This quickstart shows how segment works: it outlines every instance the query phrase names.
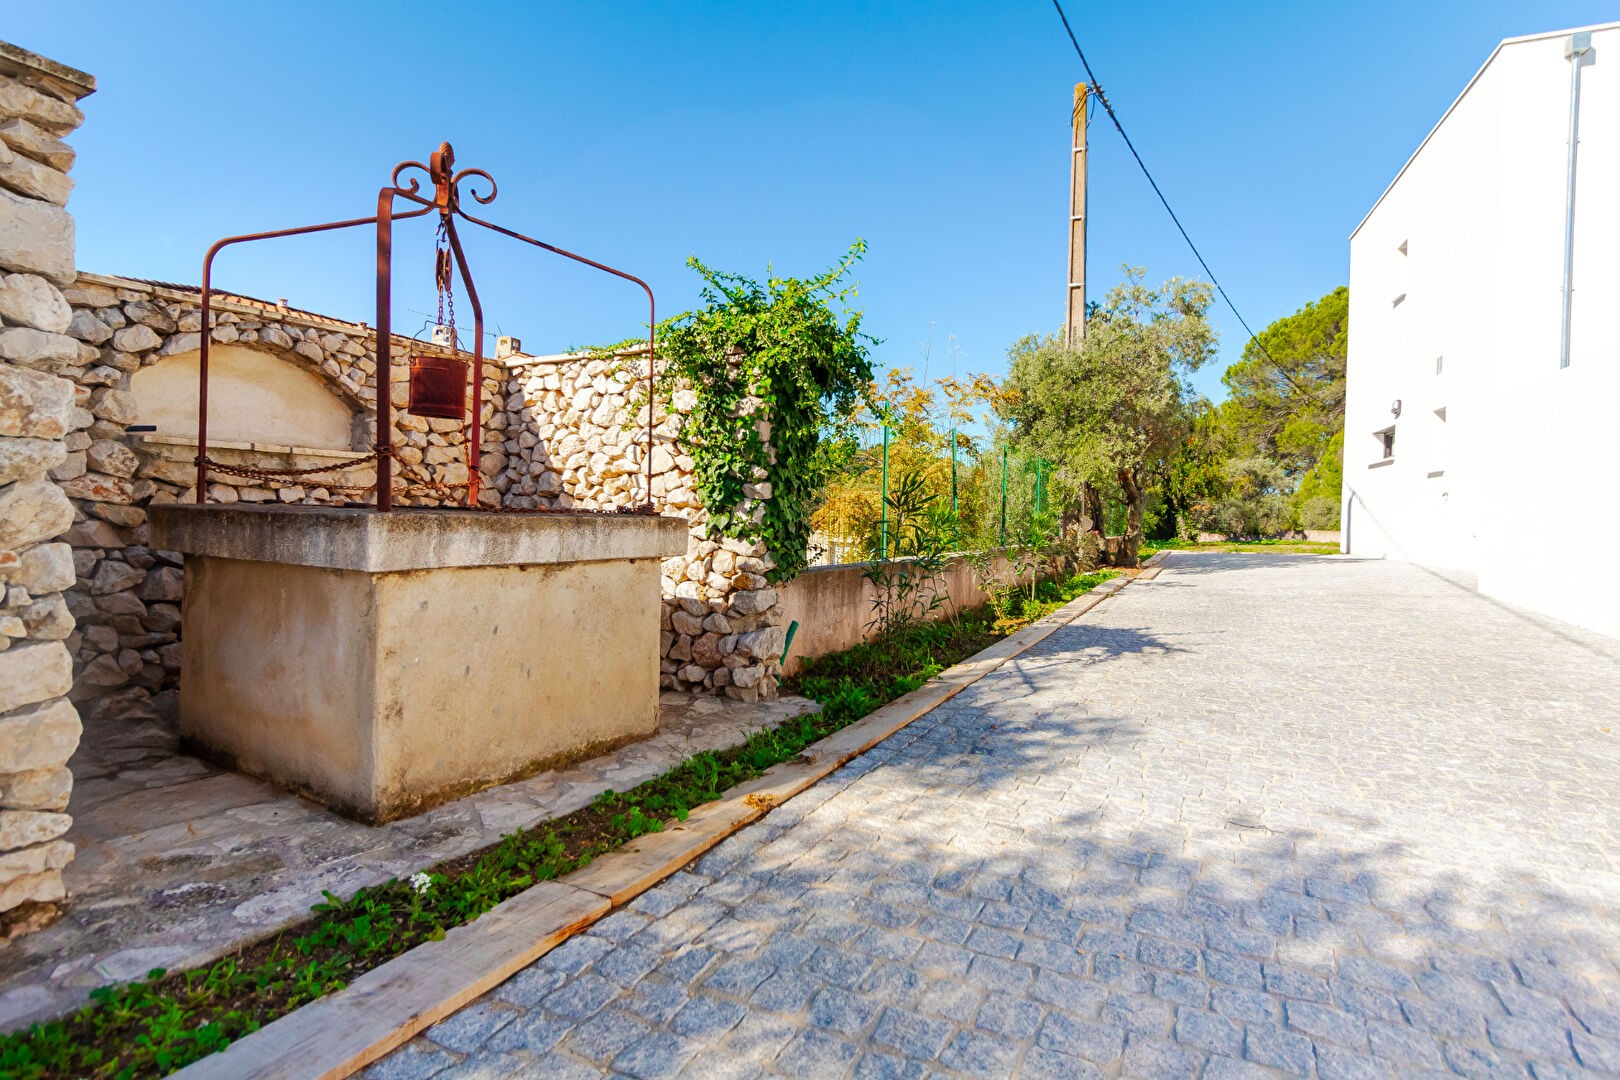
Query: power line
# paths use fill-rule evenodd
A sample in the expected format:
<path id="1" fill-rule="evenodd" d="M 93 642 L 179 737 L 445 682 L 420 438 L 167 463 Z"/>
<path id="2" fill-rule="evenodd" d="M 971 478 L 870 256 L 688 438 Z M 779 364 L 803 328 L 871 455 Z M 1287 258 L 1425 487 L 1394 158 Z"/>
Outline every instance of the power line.
<path id="1" fill-rule="evenodd" d="M 1087 74 L 1091 88 L 1169 216 L 1223 300 L 1248 334 L 1249 338 L 1273 365 L 1277 365 L 1230 298 L 1184 227 L 1121 124 L 1090 66 L 1059 0 L 1052 0 L 1071 42 Z"/>

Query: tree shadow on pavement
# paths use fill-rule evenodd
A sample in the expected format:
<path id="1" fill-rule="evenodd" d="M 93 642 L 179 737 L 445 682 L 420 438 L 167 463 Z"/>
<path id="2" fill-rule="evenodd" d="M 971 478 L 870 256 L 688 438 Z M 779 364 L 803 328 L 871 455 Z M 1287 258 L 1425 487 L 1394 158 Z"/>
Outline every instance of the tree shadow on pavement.
<path id="1" fill-rule="evenodd" d="M 1036 677 L 1057 668 L 1072 670 L 1074 679 L 1083 679 L 1088 669 L 1123 658 L 1135 656 L 1164 656 L 1189 651 L 1144 627 L 1114 627 L 1085 622 L 1075 622 L 1061 628 L 1007 664 L 1001 671 L 1003 677 L 988 683 L 976 683 L 969 691 L 974 697 L 989 701 L 1004 702 L 1036 694 L 1044 689 L 1036 683 Z"/>
<path id="2" fill-rule="evenodd" d="M 1320 562 L 1328 556 L 1301 554 L 1253 552 L 1175 552 L 1162 563 L 1164 574 L 1182 575 L 1208 575 L 1240 570 L 1253 571 L 1259 569 L 1291 568 Z M 1161 576 L 1143 584 L 1159 585 L 1165 578 Z"/>
<path id="3" fill-rule="evenodd" d="M 1426 836 L 1405 838 L 1364 810 L 1342 807 L 1325 791 L 1306 825 L 1280 823 L 1263 802 L 1174 802 L 1147 807 L 1104 786 L 1085 791 L 1068 762 L 1128 736 L 1139 724 L 1113 717 L 1075 719 L 1040 713 L 1000 720 L 980 706 L 945 708 L 919 722 L 906 744 L 855 761 L 809 804 L 778 809 L 747 838 L 728 841 L 696 867 L 721 879 L 701 896 L 749 893 L 696 942 L 769 963 L 784 935 L 813 945 L 828 967 L 860 972 L 845 990 L 907 1014 L 981 1031 L 987 1014 L 1023 1003 L 1027 1026 L 994 1033 L 1013 1048 L 1027 1075 L 1211 1076 L 1261 1065 L 1303 1075 L 1388 1075 L 1432 1071 L 1474 1076 L 1559 1076 L 1620 1070 L 1620 902 L 1610 873 L 1578 886 L 1579 874 L 1505 859 L 1488 865 L 1443 851 L 1444 823 Z M 875 1037 L 870 1026 L 843 1034 L 859 1047 Z M 1064 1035 L 1078 1024 L 1087 1037 L 1075 1045 Z"/>
<path id="4" fill-rule="evenodd" d="M 648 1075 L 647 1053 L 686 1075 L 921 1075 L 1102 1077 L 1383 1076 L 1556 1077 L 1620 1073 L 1620 819 L 1599 783 L 1612 755 L 1581 719 L 1603 709 L 1613 683 L 1566 673 L 1558 700 L 1539 713 L 1514 693 L 1535 674 L 1461 680 L 1440 700 L 1403 700 L 1446 668 L 1351 648 L 1370 625 L 1339 619 L 1320 656 L 1349 658 L 1346 677 L 1321 688 L 1295 678 L 1283 641 L 1317 629 L 1301 619 L 1231 662 L 1254 670 L 1236 679 L 1203 669 L 1210 635 L 1242 636 L 1241 626 L 1191 615 L 1180 635 L 1082 622 L 1064 628 L 740 832 L 461 1014 L 432 1054 L 466 1053 L 469 1075 L 545 1070 Z M 1469 649 L 1467 672 L 1546 663 L 1548 644 L 1511 635 L 1465 608 L 1429 620 Z M 1321 563 L 1319 556 L 1198 556 L 1234 569 Z M 475 1046 L 466 1032 L 503 1022 L 511 1036 Z M 1198 664 L 1156 662 L 1173 653 L 1201 654 Z M 1220 604 L 1245 599 L 1222 584 Z M 1374 678 L 1356 677 L 1362 654 Z"/>
<path id="5" fill-rule="evenodd" d="M 1468 821 L 1401 829 L 1329 788 L 1305 802 L 1212 792 L 1162 799 L 1121 779 L 1153 775 L 1153 755 L 1132 752 L 1141 723 L 999 704 L 994 712 L 961 696 L 933 711 L 545 957 L 367 1074 L 379 1077 L 450 1068 L 444 1075 L 612 1074 L 653 1075 L 887 1075 L 1211 1077 L 1240 1076 L 1575 1076 L 1620 1071 L 1620 919 L 1614 873 L 1447 843 Z"/>

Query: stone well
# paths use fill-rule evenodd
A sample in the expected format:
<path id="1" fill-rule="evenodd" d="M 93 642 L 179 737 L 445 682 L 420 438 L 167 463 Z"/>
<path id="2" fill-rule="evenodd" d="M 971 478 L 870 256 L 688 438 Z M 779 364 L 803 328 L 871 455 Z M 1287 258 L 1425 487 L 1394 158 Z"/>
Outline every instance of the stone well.
<path id="1" fill-rule="evenodd" d="M 686 550 L 687 522 L 643 515 L 513 515 L 401 507 L 388 513 L 336 507 L 180 504 L 150 508 L 154 543 L 185 554 L 181 734 L 198 753 L 304 794 L 348 816 L 375 823 L 405 816 L 470 791 L 592 755 L 654 733 L 658 724 L 660 561 Z"/>

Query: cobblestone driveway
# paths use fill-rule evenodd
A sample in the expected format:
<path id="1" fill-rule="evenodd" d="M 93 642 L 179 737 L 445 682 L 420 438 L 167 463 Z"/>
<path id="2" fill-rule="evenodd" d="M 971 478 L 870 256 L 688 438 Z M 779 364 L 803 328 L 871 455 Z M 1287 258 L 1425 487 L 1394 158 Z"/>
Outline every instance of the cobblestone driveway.
<path id="1" fill-rule="evenodd" d="M 1155 582 L 1139 582 L 896 736 L 374 1067 L 373 1077 L 440 1076 L 1168 1077 L 1457 1075 L 1556 1077 L 1620 1072 L 1620 642 L 1527 618 L 1408 565 L 1306 557 L 1178 554 Z"/>

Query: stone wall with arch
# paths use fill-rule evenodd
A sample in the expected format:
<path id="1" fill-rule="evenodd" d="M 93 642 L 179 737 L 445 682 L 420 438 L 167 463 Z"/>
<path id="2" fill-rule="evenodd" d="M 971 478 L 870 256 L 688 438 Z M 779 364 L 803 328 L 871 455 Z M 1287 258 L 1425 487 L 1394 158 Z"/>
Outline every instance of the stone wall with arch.
<path id="1" fill-rule="evenodd" d="M 68 454 L 49 474 L 73 505 L 74 523 L 63 538 L 72 546 L 75 580 L 64 598 L 77 623 L 66 641 L 74 659 L 73 698 L 93 717 L 139 718 L 162 709 L 179 684 L 182 557 L 149 546 L 146 506 L 195 499 L 196 403 L 201 314 L 197 289 L 81 272 L 73 285 L 62 290 L 73 312 L 66 333 L 78 341 L 78 360 L 60 371 L 76 384 L 76 401 L 92 418 L 87 427 L 68 436 Z M 375 332 L 367 326 L 244 297 L 217 295 L 214 300 L 210 373 L 210 458 L 228 465 L 296 469 L 321 466 L 330 472 L 278 482 L 213 472 L 206 492 L 210 501 L 338 504 L 375 498 L 337 487 L 373 485 L 377 381 Z M 396 408 L 392 436 L 404 464 L 396 472 L 396 499 L 402 504 L 439 505 L 462 500 L 469 477 L 461 422 L 407 416 L 407 352 L 452 355 L 449 349 L 396 337 L 391 399 Z M 506 373 L 490 360 L 485 368 L 484 443 L 498 447 L 503 436 L 487 423 L 499 410 Z M 500 496 L 490 487 L 481 501 L 494 506 Z"/>
<path id="2" fill-rule="evenodd" d="M 370 444 L 372 419 L 365 402 L 345 392 L 296 353 L 259 343 L 219 345 L 210 350 L 210 433 L 219 442 L 279 443 L 331 450 L 360 450 Z M 131 374 L 130 386 L 143 424 L 154 425 L 158 434 L 194 438 L 197 434 L 200 349 L 163 357 Z"/>

